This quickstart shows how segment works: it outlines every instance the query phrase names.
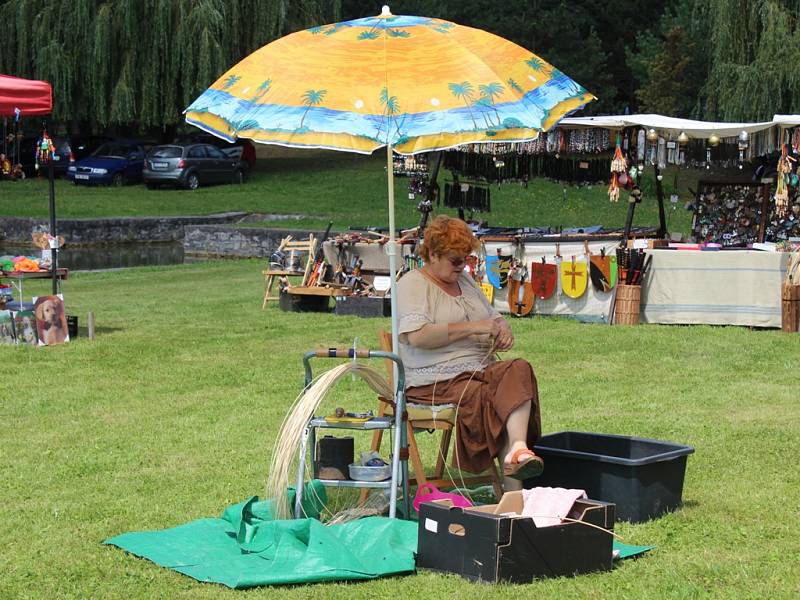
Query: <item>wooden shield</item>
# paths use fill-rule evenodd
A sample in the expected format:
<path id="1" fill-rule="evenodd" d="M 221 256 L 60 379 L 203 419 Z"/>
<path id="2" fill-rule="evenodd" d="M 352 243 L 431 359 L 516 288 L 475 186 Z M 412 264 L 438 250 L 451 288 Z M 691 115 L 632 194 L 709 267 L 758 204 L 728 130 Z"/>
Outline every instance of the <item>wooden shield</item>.
<path id="1" fill-rule="evenodd" d="M 612 288 L 611 279 L 610 256 L 592 255 L 590 258 L 590 276 L 594 289 L 600 292 L 609 292 Z"/>
<path id="2" fill-rule="evenodd" d="M 558 265 L 539 262 L 533 262 L 531 266 L 530 276 L 533 289 L 536 296 L 541 299 L 546 299 L 552 297 L 556 290 L 558 277 Z"/>
<path id="3" fill-rule="evenodd" d="M 573 298 L 578 298 L 583 295 L 587 288 L 588 280 L 588 266 L 585 260 L 572 257 L 571 260 L 562 260 L 560 277 L 563 295 Z"/>
<path id="4" fill-rule="evenodd" d="M 508 280 L 508 276 L 513 257 L 510 255 L 495 255 L 493 256 L 487 256 L 485 261 L 486 269 L 486 276 L 490 283 L 497 289 L 501 289 L 507 286 Z"/>

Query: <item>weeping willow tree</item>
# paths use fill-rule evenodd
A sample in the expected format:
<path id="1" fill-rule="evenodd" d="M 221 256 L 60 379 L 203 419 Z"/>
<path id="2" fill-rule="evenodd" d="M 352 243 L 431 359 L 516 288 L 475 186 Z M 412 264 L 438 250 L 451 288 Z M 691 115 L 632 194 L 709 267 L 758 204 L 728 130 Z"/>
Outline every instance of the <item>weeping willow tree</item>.
<path id="1" fill-rule="evenodd" d="M 800 0 L 715 0 L 709 4 L 710 43 L 709 72 L 706 86 L 703 91 L 706 107 L 706 118 L 733 121 L 768 120 L 776 113 L 800 113 L 800 63 L 797 58 L 800 45 Z"/>
<path id="2" fill-rule="evenodd" d="M 338 20 L 341 0 L 0 0 L 0 73 L 47 80 L 54 86 L 54 119 L 64 122 L 89 123 L 96 126 L 125 125 L 140 129 L 172 126 L 182 121 L 182 110 L 229 67 L 259 47 L 293 30 Z"/>

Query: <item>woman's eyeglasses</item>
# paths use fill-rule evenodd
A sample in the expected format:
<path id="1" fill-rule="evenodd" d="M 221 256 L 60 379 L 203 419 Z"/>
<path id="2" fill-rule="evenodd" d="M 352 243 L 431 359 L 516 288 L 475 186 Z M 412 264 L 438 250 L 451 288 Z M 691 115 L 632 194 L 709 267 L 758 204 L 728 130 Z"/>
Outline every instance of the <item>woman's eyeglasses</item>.
<path id="1" fill-rule="evenodd" d="M 457 268 L 461 267 L 465 265 L 467 261 L 467 257 L 448 257 L 448 260 L 453 267 Z"/>

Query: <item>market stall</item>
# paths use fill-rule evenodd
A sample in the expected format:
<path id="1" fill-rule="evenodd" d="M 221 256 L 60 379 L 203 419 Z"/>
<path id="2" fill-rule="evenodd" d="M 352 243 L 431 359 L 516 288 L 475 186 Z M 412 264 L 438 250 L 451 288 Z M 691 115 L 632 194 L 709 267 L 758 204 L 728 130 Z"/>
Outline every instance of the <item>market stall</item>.
<path id="1" fill-rule="evenodd" d="M 16 77 L 0 74 L 0 115 L 5 119 L 12 118 L 17 122 L 21 117 L 36 116 L 45 116 L 52 113 L 52 88 L 49 82 Z M 51 158 L 54 148 L 46 130 L 46 123 L 43 123 L 43 133 L 37 145 L 38 160 L 48 165 L 50 234 L 55 242 L 51 247 L 52 251 L 52 283 L 53 295 L 58 293 L 58 278 L 56 274 L 58 267 L 58 246 L 54 175 L 53 166 Z"/>
<path id="2" fill-rule="evenodd" d="M 18 301 L 14 302 L 11 294 L 3 293 L 0 297 L 0 344 L 21 344 L 55 345 L 70 341 L 68 319 L 64 309 L 63 297 L 59 296 L 60 280 L 67 277 L 67 271 L 58 267 L 58 251 L 60 243 L 56 228 L 55 186 L 52 159 L 54 148 L 43 121 L 41 136 L 36 146 L 37 164 L 48 165 L 50 232 L 32 232 L 34 239 L 42 240 L 42 262 L 24 258 L 16 263 L 4 260 L 0 272 L 0 281 L 5 280 L 11 284 L 3 284 L 5 293 L 10 290 L 9 285 L 18 291 Z M 8 118 L 13 118 L 16 124 L 21 117 L 49 115 L 52 111 L 52 88 L 48 82 L 31 80 L 0 74 L 0 114 L 3 118 L 5 127 Z M 24 290 L 25 279 L 48 278 L 52 280 L 52 296 L 39 296 L 29 303 L 25 301 Z"/>

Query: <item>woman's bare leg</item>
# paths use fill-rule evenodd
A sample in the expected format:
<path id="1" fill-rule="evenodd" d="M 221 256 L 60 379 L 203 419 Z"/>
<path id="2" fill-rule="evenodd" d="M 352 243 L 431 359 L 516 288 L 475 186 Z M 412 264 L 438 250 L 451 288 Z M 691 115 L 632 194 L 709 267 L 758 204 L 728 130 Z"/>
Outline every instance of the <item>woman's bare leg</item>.
<path id="1" fill-rule="evenodd" d="M 528 449 L 527 444 L 527 434 L 532 402 L 528 401 L 521 405 L 510 414 L 506 424 L 505 441 L 502 452 L 503 460 L 503 464 L 510 464 L 514 452 L 521 449 Z M 508 477 L 504 477 L 504 489 L 509 491 L 522 489 L 522 482 L 516 479 Z"/>

